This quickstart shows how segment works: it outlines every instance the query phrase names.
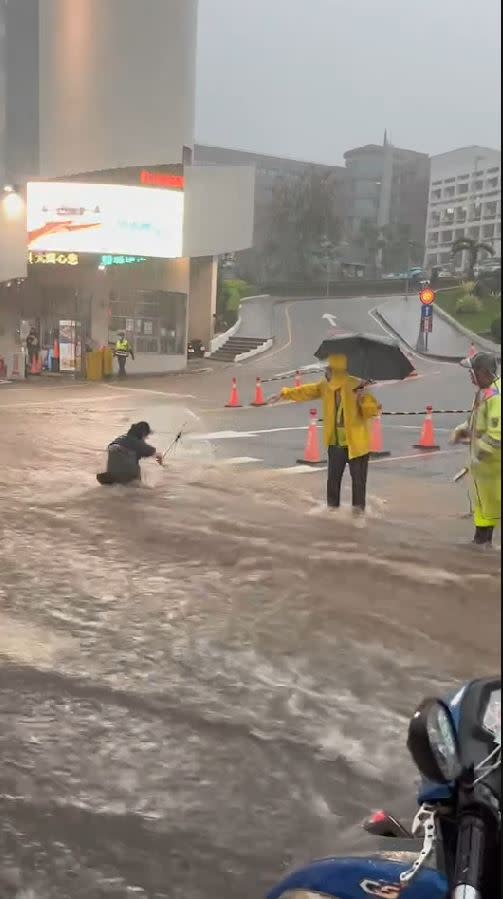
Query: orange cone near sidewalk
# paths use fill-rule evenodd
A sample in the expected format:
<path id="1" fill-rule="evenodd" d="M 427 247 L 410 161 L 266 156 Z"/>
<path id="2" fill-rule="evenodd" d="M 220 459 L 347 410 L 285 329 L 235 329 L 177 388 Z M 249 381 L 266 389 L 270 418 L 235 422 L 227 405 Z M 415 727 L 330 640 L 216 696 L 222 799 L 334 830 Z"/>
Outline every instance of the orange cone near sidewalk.
<path id="1" fill-rule="evenodd" d="M 390 451 L 386 451 L 384 448 L 382 426 L 382 418 L 380 412 L 372 421 L 371 430 L 370 453 L 371 458 L 380 458 L 390 456 Z"/>
<path id="2" fill-rule="evenodd" d="M 257 377 L 256 382 L 255 398 L 251 405 L 254 406 L 262 406 L 266 405 L 266 401 L 264 396 L 263 389 L 260 377 Z"/>
<path id="3" fill-rule="evenodd" d="M 418 443 L 413 445 L 415 448 L 423 450 L 439 450 L 440 446 L 436 444 L 436 439 L 432 413 L 434 408 L 430 405 L 426 407 L 426 414 L 421 433 L 420 439 Z"/>
<path id="4" fill-rule="evenodd" d="M 237 383 L 237 379 L 234 377 L 232 380 L 232 385 L 230 399 L 228 404 L 226 404 L 226 408 L 241 408 L 239 393 Z"/>
<path id="5" fill-rule="evenodd" d="M 315 466 L 324 464 L 321 458 L 317 424 L 318 416 L 317 409 L 310 409 L 310 419 L 304 457 L 297 460 L 298 464 L 302 464 L 306 465 Z"/>
<path id="6" fill-rule="evenodd" d="M 472 358 L 477 354 L 477 350 L 475 344 L 472 342 L 470 345 L 468 353 L 468 358 Z"/>
<path id="7" fill-rule="evenodd" d="M 297 371 L 295 377 L 295 387 L 299 387 L 303 385 L 302 384 L 301 375 L 299 371 Z"/>

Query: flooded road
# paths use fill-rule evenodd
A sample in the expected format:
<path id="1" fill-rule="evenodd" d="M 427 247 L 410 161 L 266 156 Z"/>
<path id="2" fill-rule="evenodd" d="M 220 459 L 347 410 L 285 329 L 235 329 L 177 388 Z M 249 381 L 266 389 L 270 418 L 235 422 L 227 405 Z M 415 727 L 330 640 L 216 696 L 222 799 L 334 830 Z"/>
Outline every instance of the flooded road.
<path id="1" fill-rule="evenodd" d="M 148 464 L 143 487 L 103 489 L 95 483 L 104 444 L 136 417 L 148 417 L 165 446 L 184 423 L 206 430 L 182 404 L 151 399 L 141 408 L 109 392 L 107 398 L 2 409 L 0 456 L 0 720 L 0 896 L 48 899 L 142 896 L 157 899 L 257 899 L 292 863 L 364 842 L 355 828 L 368 809 L 384 802 L 395 811 L 412 811 L 414 773 L 403 748 L 408 717 L 423 694 L 446 690 L 458 680 L 494 671 L 499 664 L 499 561 L 453 548 L 446 534 L 424 535 L 410 519 L 390 522 L 373 507 L 366 529 L 358 529 L 344 513 L 334 516 L 323 511 L 309 484 L 266 471 L 246 472 L 215 462 L 209 443 L 184 443 L 165 471 Z"/>

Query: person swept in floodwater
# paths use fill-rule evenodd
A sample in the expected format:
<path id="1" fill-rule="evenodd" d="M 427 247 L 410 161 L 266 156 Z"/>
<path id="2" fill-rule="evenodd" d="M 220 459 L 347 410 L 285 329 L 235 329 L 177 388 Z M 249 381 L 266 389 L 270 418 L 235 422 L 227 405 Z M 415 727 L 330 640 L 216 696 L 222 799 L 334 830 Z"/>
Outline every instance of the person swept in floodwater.
<path id="1" fill-rule="evenodd" d="M 127 484 L 141 480 L 140 460 L 144 458 L 155 458 L 160 465 L 163 461 L 163 454 L 158 452 L 156 448 L 146 442 L 146 438 L 153 432 L 146 421 L 140 421 L 130 427 L 126 434 L 115 439 L 108 447 L 108 462 L 106 471 L 97 475 L 98 482 L 102 485 Z"/>

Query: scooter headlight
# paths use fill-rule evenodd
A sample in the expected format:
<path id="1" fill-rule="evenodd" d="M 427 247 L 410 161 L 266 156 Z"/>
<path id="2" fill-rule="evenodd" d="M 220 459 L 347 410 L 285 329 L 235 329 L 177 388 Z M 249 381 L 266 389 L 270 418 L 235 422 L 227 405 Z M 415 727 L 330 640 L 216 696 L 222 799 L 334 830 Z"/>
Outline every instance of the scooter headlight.
<path id="1" fill-rule="evenodd" d="M 436 783 L 448 783 L 453 781 L 459 776 L 461 768 L 456 730 L 449 707 L 442 701 L 435 699 L 427 699 L 422 702 L 410 722 L 407 746 L 419 770 L 424 777 Z"/>

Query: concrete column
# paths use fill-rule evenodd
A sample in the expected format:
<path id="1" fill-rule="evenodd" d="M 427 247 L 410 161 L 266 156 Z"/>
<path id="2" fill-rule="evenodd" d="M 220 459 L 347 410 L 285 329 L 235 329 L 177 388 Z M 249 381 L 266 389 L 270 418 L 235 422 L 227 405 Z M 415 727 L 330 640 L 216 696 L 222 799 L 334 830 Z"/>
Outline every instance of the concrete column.
<path id="1" fill-rule="evenodd" d="M 188 317 L 189 321 L 189 339 L 201 339 L 208 348 L 214 333 L 214 318 L 216 311 L 218 257 L 195 257 L 190 260 L 190 284 Z"/>

